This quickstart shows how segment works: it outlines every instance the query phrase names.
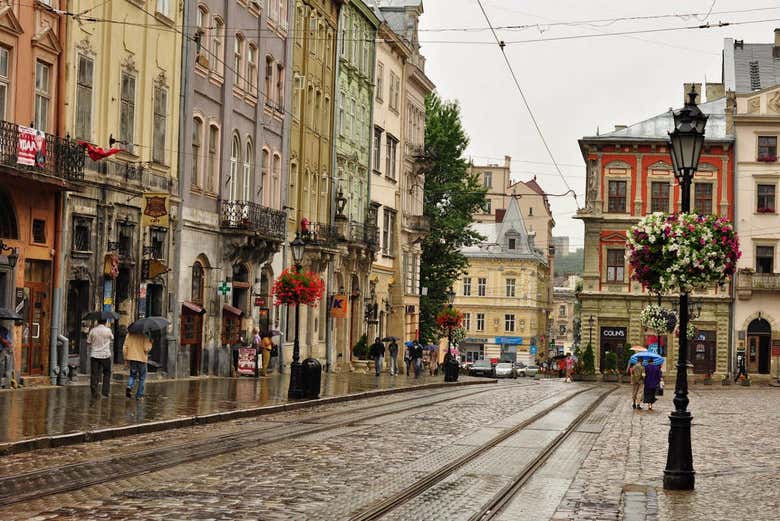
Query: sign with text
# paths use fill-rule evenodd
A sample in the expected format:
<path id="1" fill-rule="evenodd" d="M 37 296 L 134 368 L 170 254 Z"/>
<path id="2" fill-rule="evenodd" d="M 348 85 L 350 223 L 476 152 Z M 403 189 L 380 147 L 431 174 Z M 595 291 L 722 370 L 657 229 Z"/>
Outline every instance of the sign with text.
<path id="1" fill-rule="evenodd" d="M 46 162 L 46 137 L 44 133 L 34 128 L 18 126 L 18 140 L 17 163 L 20 164 L 32 166 L 44 167 Z"/>
<path id="2" fill-rule="evenodd" d="M 616 339 L 626 339 L 626 328 L 616 327 L 601 327 L 601 335 L 603 338 Z"/>
<path id="3" fill-rule="evenodd" d="M 523 337 L 502 336 L 504 337 L 495 337 L 495 344 L 506 345 L 523 345 Z"/>
<path id="4" fill-rule="evenodd" d="M 159 193 L 144 193 L 143 199 L 142 226 L 147 227 L 149 226 L 168 227 L 169 225 L 168 198 L 169 194 L 161 192 Z"/>
<path id="5" fill-rule="evenodd" d="M 255 348 L 247 347 L 243 347 L 238 349 L 238 371 L 240 375 L 255 376 L 256 374 L 256 363 L 257 351 Z"/>
<path id="6" fill-rule="evenodd" d="M 336 318 L 346 318 L 347 314 L 347 296 L 342 294 L 333 295 L 331 307 L 330 311 L 331 317 Z"/>

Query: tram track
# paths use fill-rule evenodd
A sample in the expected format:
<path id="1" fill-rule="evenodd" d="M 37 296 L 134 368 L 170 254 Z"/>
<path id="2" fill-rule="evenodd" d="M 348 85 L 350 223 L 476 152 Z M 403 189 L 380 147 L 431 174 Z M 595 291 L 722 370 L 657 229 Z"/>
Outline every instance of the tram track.
<path id="1" fill-rule="evenodd" d="M 371 521 L 380 519 L 420 496 L 467 465 L 478 460 L 500 444 L 519 433 L 578 396 L 595 388 L 591 387 L 572 394 L 547 407 L 516 425 L 505 430 L 471 451 L 423 477 L 397 493 L 373 503 L 350 517 L 349 521 Z M 474 514 L 470 517 L 468 521 L 486 521 L 494 519 L 504 507 L 534 474 L 565 441 L 617 387 L 613 387 L 601 394 L 534 457 L 517 475 Z"/>
<path id="2" fill-rule="evenodd" d="M 496 390 L 495 384 L 485 388 L 474 390 L 466 388 L 451 389 L 413 398 L 408 397 L 390 402 L 363 407 L 356 410 L 338 411 L 312 416 L 301 422 L 290 422 L 241 431 L 237 433 L 216 435 L 193 442 L 177 443 L 129 452 L 120 456 L 106 457 L 46 467 L 12 477 L 0 478 L 0 507 L 38 499 L 51 495 L 79 490 L 87 487 L 161 470 L 254 447 L 260 443 L 269 444 L 345 427 L 387 416 L 407 413 L 414 410 L 437 406 L 445 402 L 462 399 Z M 339 421 L 338 416 L 347 417 Z"/>

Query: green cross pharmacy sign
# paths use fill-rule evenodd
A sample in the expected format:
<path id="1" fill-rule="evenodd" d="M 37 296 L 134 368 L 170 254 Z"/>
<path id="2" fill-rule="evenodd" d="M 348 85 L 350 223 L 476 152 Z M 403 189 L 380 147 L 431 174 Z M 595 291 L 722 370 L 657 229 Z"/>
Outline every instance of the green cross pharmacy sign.
<path id="1" fill-rule="evenodd" d="M 220 283 L 219 284 L 217 288 L 218 294 L 222 296 L 226 296 L 230 294 L 232 289 L 232 285 L 230 282 L 224 281 Z"/>

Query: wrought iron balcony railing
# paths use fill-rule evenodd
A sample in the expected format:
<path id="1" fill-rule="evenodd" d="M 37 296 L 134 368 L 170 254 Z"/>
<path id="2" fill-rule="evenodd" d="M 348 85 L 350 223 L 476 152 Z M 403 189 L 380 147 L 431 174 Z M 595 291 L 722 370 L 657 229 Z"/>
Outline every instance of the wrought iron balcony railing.
<path id="1" fill-rule="evenodd" d="M 87 170 L 100 174 L 114 180 L 119 181 L 127 185 L 134 185 L 141 190 L 168 191 L 173 186 L 169 177 L 152 171 L 146 164 L 139 162 L 126 161 L 110 159 L 104 159 L 96 162 L 86 157 L 85 166 Z"/>
<path id="2" fill-rule="evenodd" d="M 45 134 L 46 149 L 40 160 L 34 165 L 19 164 L 19 125 L 6 121 L 0 121 L 0 165 L 22 172 L 41 176 L 40 180 L 44 180 L 48 177 L 61 181 L 74 182 L 83 180 L 85 155 L 84 149 L 75 141 L 68 138 L 62 138 L 49 134 Z"/>
<path id="3" fill-rule="evenodd" d="M 740 271 L 737 275 L 737 290 L 740 292 L 763 291 L 775 291 L 780 290 L 780 273 L 757 273 Z"/>
<path id="4" fill-rule="evenodd" d="M 340 237 L 337 227 L 322 223 L 309 223 L 306 230 L 301 230 L 301 239 L 310 244 L 324 246 L 335 246 Z"/>
<path id="5" fill-rule="evenodd" d="M 372 224 L 362 223 L 358 221 L 350 221 L 347 227 L 344 239 L 349 242 L 361 243 L 366 245 L 370 250 L 377 250 L 379 243 L 379 234 L 378 227 Z"/>
<path id="6" fill-rule="evenodd" d="M 249 201 L 231 200 L 222 200 L 221 205 L 221 228 L 258 233 L 267 237 L 283 241 L 286 234 L 286 216 L 284 212 L 263 206 Z"/>

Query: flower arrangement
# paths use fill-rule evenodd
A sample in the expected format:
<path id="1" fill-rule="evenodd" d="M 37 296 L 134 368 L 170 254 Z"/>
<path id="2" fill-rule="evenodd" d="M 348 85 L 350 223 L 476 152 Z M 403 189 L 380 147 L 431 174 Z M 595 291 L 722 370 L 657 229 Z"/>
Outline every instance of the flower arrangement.
<path id="1" fill-rule="evenodd" d="M 772 155 L 766 154 L 768 155 L 760 155 L 757 157 L 757 161 L 762 162 L 773 162 L 777 161 L 777 157 L 776 155 Z"/>
<path id="2" fill-rule="evenodd" d="M 687 293 L 714 283 L 722 283 L 735 272 L 737 260 L 741 255 L 737 236 L 730 222 L 725 218 L 709 215 L 652 213 L 630 229 L 627 241 L 628 250 L 627 257 L 632 269 L 632 277 L 652 293 L 681 292 Z"/>
<path id="3" fill-rule="evenodd" d="M 695 338 L 697 331 L 695 326 L 690 322 L 689 322 L 687 326 L 687 336 L 688 340 L 691 340 Z M 679 327 L 677 327 L 674 331 L 675 336 L 679 338 Z"/>
<path id="4" fill-rule="evenodd" d="M 323 295 L 324 289 L 324 285 L 322 280 L 319 275 L 313 272 L 299 272 L 297 268 L 293 267 L 284 270 L 274 282 L 273 286 L 274 304 L 278 306 L 282 304 L 303 304 L 315 307 Z"/>
<path id="5" fill-rule="evenodd" d="M 454 308 L 447 306 L 442 309 L 436 316 L 436 321 L 439 326 L 444 329 L 456 329 L 461 327 L 463 320 L 463 313 Z"/>
<path id="6" fill-rule="evenodd" d="M 640 314 L 640 321 L 643 326 L 661 332 L 670 332 L 674 330 L 677 323 L 677 316 L 676 312 L 667 309 L 655 304 L 650 304 L 644 308 Z"/>

